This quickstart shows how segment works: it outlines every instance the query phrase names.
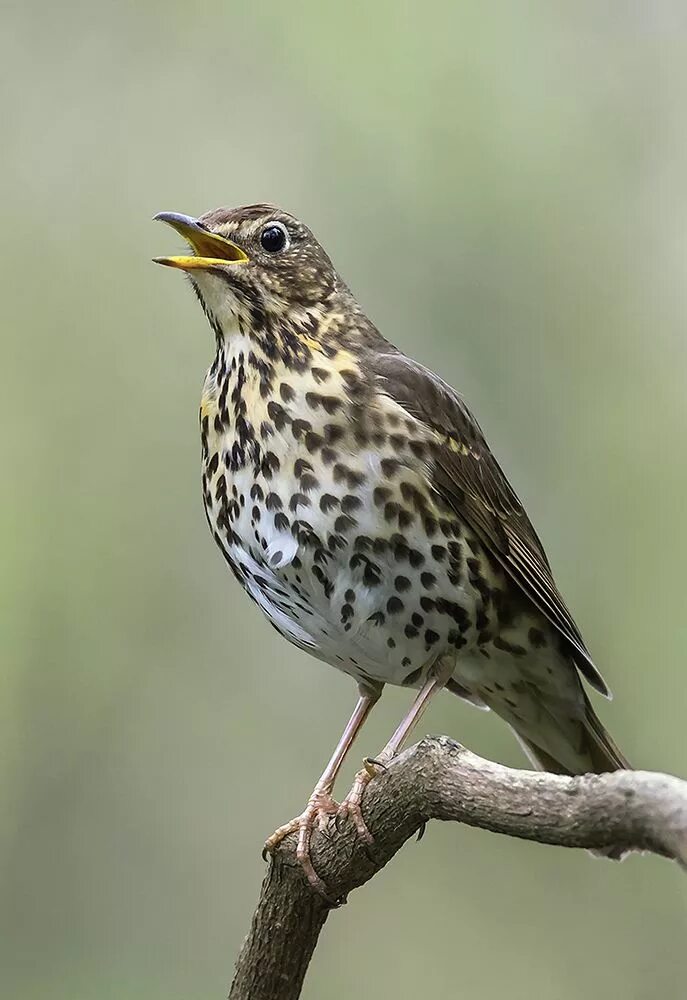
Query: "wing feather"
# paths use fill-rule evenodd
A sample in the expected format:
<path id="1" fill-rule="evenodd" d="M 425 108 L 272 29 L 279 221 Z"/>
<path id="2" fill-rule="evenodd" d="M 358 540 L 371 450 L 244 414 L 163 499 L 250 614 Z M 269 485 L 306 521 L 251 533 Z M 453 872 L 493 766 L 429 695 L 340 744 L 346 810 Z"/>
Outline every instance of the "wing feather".
<path id="1" fill-rule="evenodd" d="M 379 380 L 381 390 L 403 407 L 409 415 L 432 427 L 437 433 L 434 470 L 434 485 L 440 495 L 473 529 L 487 548 L 569 644 L 577 666 L 592 686 L 605 695 L 609 695 L 608 687 L 593 662 L 580 633 L 557 588 L 543 547 L 518 498 L 489 448 L 480 426 L 459 394 L 432 372 L 400 353 L 379 353 L 370 358 L 370 368 Z"/>

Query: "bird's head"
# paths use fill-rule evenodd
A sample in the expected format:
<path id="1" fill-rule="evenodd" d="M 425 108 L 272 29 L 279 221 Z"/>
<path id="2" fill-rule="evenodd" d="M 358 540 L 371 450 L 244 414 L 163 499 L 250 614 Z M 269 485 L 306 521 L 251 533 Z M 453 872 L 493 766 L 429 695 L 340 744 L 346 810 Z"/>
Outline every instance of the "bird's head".
<path id="1" fill-rule="evenodd" d="M 193 252 L 189 255 L 154 258 L 157 263 L 183 270 L 187 273 L 213 326 L 226 334 L 240 320 L 254 327 L 265 323 L 267 319 L 280 320 L 326 304 L 336 287 L 338 279 L 329 257 L 306 226 L 291 215 L 273 206 L 262 204 L 233 209 L 220 208 L 196 218 L 174 213 L 160 213 L 155 218 L 168 224 L 186 240 Z"/>

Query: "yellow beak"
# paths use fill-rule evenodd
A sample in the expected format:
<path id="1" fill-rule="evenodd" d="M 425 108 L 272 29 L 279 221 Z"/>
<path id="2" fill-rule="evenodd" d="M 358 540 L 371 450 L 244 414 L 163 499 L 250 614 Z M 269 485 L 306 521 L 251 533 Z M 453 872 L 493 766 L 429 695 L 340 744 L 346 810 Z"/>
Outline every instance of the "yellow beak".
<path id="1" fill-rule="evenodd" d="M 153 259 L 156 263 L 189 271 L 197 269 L 210 269 L 214 267 L 247 263 L 249 259 L 246 253 L 233 242 L 208 230 L 194 218 L 181 214 L 164 212 L 156 215 L 153 221 L 162 221 L 174 228 L 190 245 L 195 253 L 190 256 L 157 257 Z"/>

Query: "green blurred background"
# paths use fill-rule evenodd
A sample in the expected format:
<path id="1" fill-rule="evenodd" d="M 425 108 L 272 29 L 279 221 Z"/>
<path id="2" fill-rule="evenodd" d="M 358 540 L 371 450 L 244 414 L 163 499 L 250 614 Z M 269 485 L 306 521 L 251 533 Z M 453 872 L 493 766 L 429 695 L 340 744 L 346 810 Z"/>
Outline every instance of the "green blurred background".
<path id="1" fill-rule="evenodd" d="M 599 712 L 631 759 L 640 766 L 687 774 L 685 737 L 687 422 L 685 316 L 687 10 L 676 3 L 288 3 L 74 2 L 4 5 L 2 16 L 2 322 L 2 690 L 0 728 L 1 995 L 14 1000 L 202 1000 L 224 995 L 264 870 L 259 851 L 266 834 L 301 808 L 355 701 L 354 683 L 283 643 L 232 581 L 206 530 L 200 502 L 196 404 L 213 343 L 200 311 L 180 277 L 150 264 L 152 255 L 174 251 L 175 240 L 150 218 L 160 209 L 196 213 L 221 205 L 273 200 L 308 220 L 382 331 L 464 391 L 541 533 L 565 594 L 617 699 Z M 615 866 L 569 852 L 436 823 L 326 926 L 304 990 L 305 998 L 460 996 L 521 999 L 682 998 L 687 971 L 687 885 L 674 866 L 647 856 Z M 517 765 L 523 759 L 504 725 L 447 696 L 432 705 L 422 729 L 450 734 L 481 753 Z M 409 693 L 390 689 L 366 728 L 340 786 L 344 791 L 359 758 L 380 748 L 408 703 Z"/>

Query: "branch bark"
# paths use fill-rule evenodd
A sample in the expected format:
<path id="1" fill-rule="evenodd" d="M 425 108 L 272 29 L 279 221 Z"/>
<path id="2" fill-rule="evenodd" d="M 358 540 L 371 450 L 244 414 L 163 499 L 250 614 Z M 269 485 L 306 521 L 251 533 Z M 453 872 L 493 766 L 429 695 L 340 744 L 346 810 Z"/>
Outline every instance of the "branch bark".
<path id="1" fill-rule="evenodd" d="M 639 771 L 619 771 L 611 774 L 570 777 L 514 769 L 483 759 L 446 737 L 429 737 L 402 753 L 368 788 L 363 802 L 365 819 L 376 840 L 372 850 L 359 842 L 351 824 L 313 836 L 313 863 L 336 899 L 344 903 L 349 892 L 370 880 L 429 819 L 451 820 L 499 833 L 543 843 L 581 848 L 649 851 L 674 860 L 687 869 L 687 782 L 667 774 Z M 289 838 L 269 864 L 250 929 L 239 955 L 228 1000 L 296 1000 L 300 995 L 304 976 L 331 906 L 310 888 L 295 857 L 295 838 Z"/>

